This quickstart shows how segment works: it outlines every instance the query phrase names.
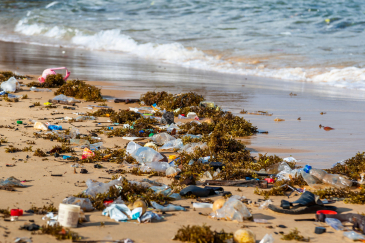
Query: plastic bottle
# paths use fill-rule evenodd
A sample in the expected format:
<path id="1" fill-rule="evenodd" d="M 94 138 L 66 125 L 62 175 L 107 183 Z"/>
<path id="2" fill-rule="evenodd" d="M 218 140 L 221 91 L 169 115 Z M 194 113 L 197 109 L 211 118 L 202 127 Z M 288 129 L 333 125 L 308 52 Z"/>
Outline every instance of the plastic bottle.
<path id="1" fill-rule="evenodd" d="M 213 208 L 213 204 L 209 203 L 193 203 L 193 208 Z"/>
<path id="2" fill-rule="evenodd" d="M 344 227 L 341 222 L 340 220 L 333 218 L 326 218 L 325 221 L 326 225 L 327 224 L 336 230 L 343 230 L 344 228 Z"/>
<path id="3" fill-rule="evenodd" d="M 337 174 L 329 174 L 325 171 L 320 169 L 313 168 L 309 165 L 306 165 L 302 170 L 306 173 L 302 173 L 303 178 L 305 179 L 308 184 L 309 185 L 313 184 L 313 180 L 310 180 L 309 176 L 311 176 L 319 181 L 321 181 L 324 183 L 332 185 L 336 187 L 337 188 L 344 188 L 351 187 L 352 185 L 352 181 L 345 178 Z"/>
<path id="4" fill-rule="evenodd" d="M 39 89 L 35 87 L 31 87 L 30 90 L 30 91 L 37 92 L 52 92 L 52 90 L 50 89 Z"/>
<path id="5" fill-rule="evenodd" d="M 51 130 L 62 130 L 62 126 L 54 125 L 50 125 L 47 127 Z"/>

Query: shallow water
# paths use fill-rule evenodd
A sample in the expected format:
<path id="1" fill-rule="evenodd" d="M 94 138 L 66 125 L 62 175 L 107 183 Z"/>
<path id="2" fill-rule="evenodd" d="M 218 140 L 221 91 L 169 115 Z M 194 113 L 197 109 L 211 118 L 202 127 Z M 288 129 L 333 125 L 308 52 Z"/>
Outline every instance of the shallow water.
<path id="1" fill-rule="evenodd" d="M 186 67 L 233 74 L 280 78 L 290 82 L 309 81 L 326 85 L 365 90 L 365 48 L 363 44 L 365 39 L 365 8 L 362 0 L 309 0 L 305 1 L 291 0 L 212 0 L 208 1 L 186 0 L 140 0 L 136 1 L 106 0 L 66 0 L 60 1 L 30 0 L 0 0 L 0 39 L 6 41 L 59 46 L 69 46 L 97 50 L 129 53 L 135 56 L 148 59 L 156 59 Z"/>

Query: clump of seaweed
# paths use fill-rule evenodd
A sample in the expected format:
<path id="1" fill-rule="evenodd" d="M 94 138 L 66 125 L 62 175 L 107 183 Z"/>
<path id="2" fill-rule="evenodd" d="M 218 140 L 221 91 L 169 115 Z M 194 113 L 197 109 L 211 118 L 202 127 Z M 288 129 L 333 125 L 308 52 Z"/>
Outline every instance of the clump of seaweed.
<path id="1" fill-rule="evenodd" d="M 225 233 L 223 229 L 221 232 L 211 231 L 211 226 L 207 226 L 204 224 L 201 226 L 196 225 L 190 226 L 191 225 L 181 227 L 174 237 L 173 240 L 185 242 L 200 243 L 223 243 L 233 238 L 233 234 L 231 233 Z"/>
<path id="2" fill-rule="evenodd" d="M 43 207 L 37 207 L 33 205 L 31 207 L 29 210 L 31 210 L 36 214 L 42 215 L 46 214 L 50 212 L 57 213 L 58 211 L 58 210 L 54 205 L 53 203 L 50 204 L 46 206 L 45 204 Z"/>
<path id="3" fill-rule="evenodd" d="M 60 147 L 59 145 L 53 146 L 53 148 L 49 151 L 51 155 L 52 155 L 57 152 L 58 153 L 70 153 L 75 152 L 74 149 L 66 144 L 62 144 Z"/>
<path id="4" fill-rule="evenodd" d="M 0 143 L 8 143 L 8 142 L 7 138 L 0 138 Z"/>
<path id="5" fill-rule="evenodd" d="M 21 150 L 24 152 L 32 152 L 32 146 L 28 146 L 30 147 L 25 147 Z"/>
<path id="6" fill-rule="evenodd" d="M 145 103 L 145 104 L 150 106 L 151 105 L 156 104 L 160 107 L 167 110 L 167 111 L 171 111 L 179 108 L 193 106 L 197 106 L 201 103 L 200 102 L 204 101 L 204 97 L 193 92 L 178 94 L 174 95 L 164 91 L 160 92 L 148 92 L 144 94 L 141 95 L 141 99 L 139 99 Z"/>
<path id="7" fill-rule="evenodd" d="M 117 113 L 113 114 L 111 117 L 111 121 L 114 123 L 118 123 L 123 124 L 127 122 L 133 122 L 142 117 L 142 115 L 133 111 L 126 110 L 122 110 Z"/>
<path id="8" fill-rule="evenodd" d="M 33 155 L 35 156 L 42 157 L 46 157 L 47 155 L 44 151 L 38 148 L 39 149 L 36 149 Z"/>
<path id="9" fill-rule="evenodd" d="M 115 110 L 114 110 L 110 108 L 106 109 L 100 109 L 94 112 L 90 112 L 89 111 L 88 116 L 103 117 L 108 117 L 112 116 L 116 113 Z"/>
<path id="10" fill-rule="evenodd" d="M 8 153 L 13 153 L 17 152 L 22 151 L 21 149 L 14 147 L 11 145 L 10 144 L 8 148 L 5 148 L 5 152 Z"/>
<path id="11" fill-rule="evenodd" d="M 3 96 L 3 100 L 7 102 L 19 102 L 19 98 L 10 98 L 9 99 L 8 94 L 6 94 Z"/>
<path id="12" fill-rule="evenodd" d="M 3 214 L 4 219 L 5 217 L 9 217 L 10 216 L 10 212 L 9 208 L 7 209 L 0 209 L 0 214 Z"/>
<path id="13" fill-rule="evenodd" d="M 33 105 L 36 106 L 40 106 L 41 105 L 40 102 L 34 102 Z"/>
<path id="14" fill-rule="evenodd" d="M 306 242 L 310 242 L 310 238 L 305 238 L 304 236 L 300 235 L 300 233 L 296 227 L 295 229 L 291 230 L 288 234 L 284 234 L 282 238 L 280 239 L 284 240 L 289 241 L 293 240 Z"/>
<path id="15" fill-rule="evenodd" d="M 2 71 L 4 72 L 0 72 L 0 82 L 7 81 L 9 78 L 14 77 L 17 79 L 22 79 L 27 77 L 25 76 L 16 75 L 15 73 L 14 73 L 10 71 Z"/>
<path id="16" fill-rule="evenodd" d="M 363 153 L 358 153 L 353 157 L 342 162 L 343 163 L 338 163 L 332 168 L 326 171 L 332 174 L 338 174 L 345 175 L 349 178 L 355 180 L 357 180 L 361 178 L 361 174 L 365 172 L 365 152 L 361 152 Z"/>
<path id="17" fill-rule="evenodd" d="M 152 189 L 143 186 L 135 183 L 130 183 L 125 177 L 122 181 L 121 189 L 114 187 L 110 187 L 108 192 L 102 194 L 98 194 L 94 197 L 88 196 L 82 193 L 74 196 L 76 197 L 89 198 L 93 204 L 94 208 L 101 210 L 105 209 L 104 200 L 109 199 L 114 199 L 119 197 L 123 200 L 129 203 L 134 203 L 138 198 L 144 200 L 147 204 L 151 205 L 151 201 L 155 201 L 161 203 L 166 201 L 170 201 L 174 200 L 174 199 L 164 195 L 155 193 Z"/>
<path id="18" fill-rule="evenodd" d="M 345 197 L 344 202 L 348 204 L 365 204 L 365 188 L 361 187 L 360 190 L 353 190 L 346 188 L 347 189 L 332 188 L 318 189 L 320 190 L 313 191 L 313 194 L 317 195 L 322 199 L 343 198 Z"/>
<path id="19" fill-rule="evenodd" d="M 28 87 L 32 87 L 49 88 L 56 88 L 60 87 L 65 84 L 65 82 L 63 76 L 60 74 L 51 74 L 47 76 L 45 82 L 42 83 L 38 82 L 32 82 L 27 84 Z"/>
<path id="20" fill-rule="evenodd" d="M 87 84 L 83 81 L 77 80 L 71 80 L 73 81 L 68 81 L 57 90 L 53 93 L 56 95 L 62 94 L 80 99 L 84 99 L 87 101 L 103 101 L 103 98 L 102 98 L 100 89 L 92 85 Z"/>
<path id="21" fill-rule="evenodd" d="M 181 138 L 183 143 L 183 145 L 185 145 L 191 143 L 197 143 L 201 142 L 202 138 L 194 138 L 190 136 L 185 136 Z"/>
<path id="22" fill-rule="evenodd" d="M 72 240 L 70 241 L 80 240 L 81 238 L 77 233 L 70 230 L 61 226 L 57 225 L 53 226 L 47 225 L 43 225 L 40 230 L 41 232 L 41 234 L 46 234 L 54 236 L 57 240 Z"/>

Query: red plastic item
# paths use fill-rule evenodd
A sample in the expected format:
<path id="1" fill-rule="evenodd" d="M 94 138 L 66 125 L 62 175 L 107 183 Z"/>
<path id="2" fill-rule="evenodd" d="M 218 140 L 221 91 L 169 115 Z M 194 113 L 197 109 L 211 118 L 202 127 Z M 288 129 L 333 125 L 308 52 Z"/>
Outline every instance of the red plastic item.
<path id="1" fill-rule="evenodd" d="M 273 178 L 265 178 L 264 180 L 268 182 L 269 183 L 274 183 L 275 182 Z"/>
<path id="2" fill-rule="evenodd" d="M 316 212 L 317 215 L 322 214 L 329 214 L 336 215 L 337 213 L 337 212 L 330 210 L 320 210 Z"/>
<path id="3" fill-rule="evenodd" d="M 103 203 L 106 207 L 107 206 L 115 201 L 113 200 L 104 200 Z"/>
<path id="4" fill-rule="evenodd" d="M 12 216 L 22 216 L 23 214 L 23 210 L 19 209 L 11 209 L 10 214 Z"/>

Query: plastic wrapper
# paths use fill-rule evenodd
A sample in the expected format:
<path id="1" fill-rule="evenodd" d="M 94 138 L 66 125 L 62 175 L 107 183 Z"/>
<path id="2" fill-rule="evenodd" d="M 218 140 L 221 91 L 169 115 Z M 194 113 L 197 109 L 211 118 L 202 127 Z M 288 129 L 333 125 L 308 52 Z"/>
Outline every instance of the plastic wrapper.
<path id="1" fill-rule="evenodd" d="M 84 192 L 85 195 L 88 195 L 94 197 L 99 193 L 104 193 L 110 190 L 108 189 L 113 186 L 119 186 L 123 183 L 119 180 L 113 180 L 107 183 L 97 182 L 94 181 L 90 179 L 86 181 L 86 184 L 88 188 Z"/>
<path id="2" fill-rule="evenodd" d="M 173 177 L 175 176 L 180 172 L 182 171 L 178 168 L 172 167 L 170 167 L 166 169 L 165 173 L 167 177 Z"/>
<path id="3" fill-rule="evenodd" d="M 325 221 L 326 225 L 327 224 L 336 230 L 344 230 L 344 226 L 342 224 L 340 220 L 333 218 L 326 218 Z"/>
<path id="4" fill-rule="evenodd" d="M 73 103 L 71 102 L 80 102 L 72 97 L 68 97 L 65 95 L 61 94 L 59 95 L 54 97 L 52 100 L 61 101 Z"/>
<path id="5" fill-rule="evenodd" d="M 10 78 L 6 81 L 1 83 L 1 86 L 0 86 L 3 91 L 8 92 L 15 92 L 20 89 L 20 85 L 18 81 L 13 77 Z"/>
<path id="6" fill-rule="evenodd" d="M 183 143 L 181 139 L 175 139 L 177 140 L 172 140 L 165 143 L 160 149 L 161 150 L 177 149 L 181 149 L 183 147 Z"/>
<path id="7" fill-rule="evenodd" d="M 222 219 L 230 220 L 234 221 L 235 220 L 239 222 L 243 222 L 244 220 L 252 217 L 251 213 L 249 211 L 245 205 L 234 196 L 233 196 L 227 200 L 223 206 L 223 207 L 210 214 L 211 218 Z"/>
<path id="8" fill-rule="evenodd" d="M 73 145 L 77 145 L 79 146 L 84 145 L 88 145 L 86 146 L 90 145 L 90 142 L 88 140 L 80 139 L 70 139 L 70 144 Z"/>
<path id="9" fill-rule="evenodd" d="M 80 134 L 79 129 L 78 129 L 74 127 L 73 127 L 70 132 L 71 138 L 74 139 Z"/>
<path id="10" fill-rule="evenodd" d="M 357 241 L 361 240 L 365 240 L 365 237 L 361 234 L 358 233 L 354 231 L 347 231 L 343 233 L 343 236 L 350 239 L 350 240 Z"/>
<path id="11" fill-rule="evenodd" d="M 189 119 L 193 119 L 198 115 L 194 112 L 189 112 L 186 117 Z"/>
<path id="12" fill-rule="evenodd" d="M 22 184 L 21 181 L 13 177 L 10 177 L 5 180 L 1 179 L 0 180 L 0 186 L 4 186 L 19 187 L 24 187 L 26 186 Z"/>
<path id="13" fill-rule="evenodd" d="M 36 122 L 34 125 L 34 129 L 37 130 L 47 131 L 48 129 L 48 127 L 44 124 L 40 122 Z"/>
<path id="14" fill-rule="evenodd" d="M 162 185 L 164 186 L 153 186 L 149 188 L 154 191 L 157 194 L 161 194 L 165 196 L 168 196 L 172 191 L 172 189 L 166 185 Z"/>
<path id="15" fill-rule="evenodd" d="M 133 152 L 131 155 L 134 158 L 140 163 L 144 163 L 148 164 L 153 162 L 157 162 L 163 159 L 163 156 L 159 153 L 153 149 L 148 147 L 141 147 Z"/>
<path id="16" fill-rule="evenodd" d="M 40 89 L 36 87 L 32 87 L 31 86 L 30 91 L 37 92 L 52 92 L 52 90 L 50 89 Z"/>
<path id="17" fill-rule="evenodd" d="M 213 208 L 213 204 L 211 203 L 193 203 L 193 208 Z"/>
<path id="18" fill-rule="evenodd" d="M 185 152 L 190 153 L 194 152 L 197 148 L 203 149 L 207 149 L 208 147 L 206 143 L 191 143 L 184 145 L 180 150 L 179 152 Z"/>
<path id="19" fill-rule="evenodd" d="M 126 221 L 129 219 L 127 215 L 129 215 L 131 214 L 131 210 L 124 204 L 111 204 L 111 205 L 104 209 L 101 215 L 108 216 L 118 222 L 121 221 Z"/>
<path id="20" fill-rule="evenodd" d="M 169 204 L 166 206 L 159 205 L 159 204 L 153 201 L 151 203 L 154 208 L 158 211 L 163 212 L 180 211 L 185 211 L 187 210 L 183 207 L 170 204 Z"/>
<path id="21" fill-rule="evenodd" d="M 93 152 L 89 149 L 88 148 L 84 148 L 82 156 L 82 160 L 83 159 L 91 158 L 95 156 L 94 152 Z"/>
<path id="22" fill-rule="evenodd" d="M 62 202 L 62 203 L 67 204 L 75 205 L 80 206 L 81 209 L 86 212 L 89 212 L 94 210 L 94 208 L 90 200 L 91 199 L 85 198 L 77 198 L 72 196 L 72 197 L 65 198 Z"/>
<path id="23" fill-rule="evenodd" d="M 176 138 L 167 133 L 158 133 L 160 134 L 156 134 L 151 137 L 152 142 L 153 141 L 158 145 L 163 145 L 167 142 L 173 140 L 177 139 Z"/>
<path id="24" fill-rule="evenodd" d="M 148 211 L 144 213 L 139 219 L 140 222 L 144 223 L 148 223 L 154 221 L 161 221 L 162 219 L 159 215 L 150 211 Z"/>
<path id="25" fill-rule="evenodd" d="M 272 235 L 273 234 L 266 234 L 262 239 L 260 242 L 261 243 L 274 243 L 274 239 Z"/>
<path id="26" fill-rule="evenodd" d="M 97 142 L 99 143 L 90 144 L 89 146 L 91 151 L 92 150 L 95 151 L 93 150 L 98 150 L 102 148 L 103 148 L 103 142 Z"/>
<path id="27" fill-rule="evenodd" d="M 260 204 L 259 209 L 267 209 L 269 205 L 273 203 L 270 199 L 268 200 L 267 200 Z"/>
<path id="28" fill-rule="evenodd" d="M 134 152 L 140 148 L 142 148 L 142 146 L 134 142 L 129 142 L 127 146 L 126 151 L 129 154 L 133 154 Z"/>

